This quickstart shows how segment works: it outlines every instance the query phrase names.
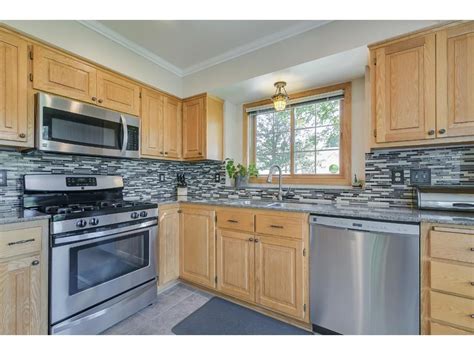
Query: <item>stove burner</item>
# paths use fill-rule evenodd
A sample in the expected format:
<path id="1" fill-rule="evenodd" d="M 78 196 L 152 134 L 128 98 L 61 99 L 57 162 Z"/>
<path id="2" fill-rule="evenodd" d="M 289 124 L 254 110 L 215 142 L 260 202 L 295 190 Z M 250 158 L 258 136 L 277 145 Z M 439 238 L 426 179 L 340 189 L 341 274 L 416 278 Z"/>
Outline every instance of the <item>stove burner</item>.
<path id="1" fill-rule="evenodd" d="M 72 209 L 68 207 L 64 207 L 62 208 L 58 208 L 55 213 L 62 214 L 67 214 L 72 212 Z"/>

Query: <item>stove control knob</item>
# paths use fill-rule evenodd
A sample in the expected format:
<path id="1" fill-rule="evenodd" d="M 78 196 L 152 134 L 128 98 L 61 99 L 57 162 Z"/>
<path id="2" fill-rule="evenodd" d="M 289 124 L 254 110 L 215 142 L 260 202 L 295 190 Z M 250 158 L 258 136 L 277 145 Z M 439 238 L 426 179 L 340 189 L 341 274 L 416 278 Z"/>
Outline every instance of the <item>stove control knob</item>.
<path id="1" fill-rule="evenodd" d="M 131 218 L 134 219 L 140 218 L 139 217 L 139 213 L 137 212 L 132 212 L 131 214 Z"/>
<path id="2" fill-rule="evenodd" d="M 89 224 L 93 226 L 95 226 L 99 224 L 99 219 L 94 217 L 95 218 L 91 218 L 89 221 Z"/>
<path id="3" fill-rule="evenodd" d="M 80 220 L 79 219 L 76 223 L 76 225 L 78 228 L 82 228 L 86 227 L 87 223 L 87 221 L 83 219 Z"/>
<path id="4" fill-rule="evenodd" d="M 148 214 L 147 211 L 141 211 L 140 213 L 140 217 L 145 218 L 143 217 L 147 217 Z"/>

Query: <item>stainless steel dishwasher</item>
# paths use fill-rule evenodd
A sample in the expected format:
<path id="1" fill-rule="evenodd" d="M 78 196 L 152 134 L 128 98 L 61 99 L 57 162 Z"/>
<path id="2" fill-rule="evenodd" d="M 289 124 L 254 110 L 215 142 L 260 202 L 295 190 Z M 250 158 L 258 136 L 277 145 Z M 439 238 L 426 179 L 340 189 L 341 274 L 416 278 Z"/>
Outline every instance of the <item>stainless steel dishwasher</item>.
<path id="1" fill-rule="evenodd" d="M 419 224 L 396 223 L 311 215 L 310 220 L 311 227 L 310 248 L 310 313 L 315 332 L 330 334 L 419 334 Z"/>

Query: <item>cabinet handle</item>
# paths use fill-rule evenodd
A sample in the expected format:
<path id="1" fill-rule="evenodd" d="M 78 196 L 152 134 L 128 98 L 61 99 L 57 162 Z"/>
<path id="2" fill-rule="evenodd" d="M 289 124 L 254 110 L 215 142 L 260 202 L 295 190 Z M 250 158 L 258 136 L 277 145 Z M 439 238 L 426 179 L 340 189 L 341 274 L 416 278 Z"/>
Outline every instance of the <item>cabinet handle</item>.
<path id="1" fill-rule="evenodd" d="M 439 129 L 438 133 L 441 134 L 445 134 L 446 133 L 446 129 L 442 128 L 443 129 Z"/>
<path id="2" fill-rule="evenodd" d="M 232 223 L 238 223 L 238 221 L 237 220 L 229 219 L 228 218 L 227 222 Z"/>
<path id="3" fill-rule="evenodd" d="M 20 133 L 19 136 L 21 138 L 25 138 L 26 136 L 26 134 L 24 133 Z"/>
<path id="4" fill-rule="evenodd" d="M 433 129 L 432 129 L 428 131 L 428 135 L 434 135 L 435 134 L 435 130 Z"/>
<path id="5" fill-rule="evenodd" d="M 11 246 L 12 246 L 20 244 L 26 244 L 24 243 L 34 242 L 35 240 L 33 237 L 32 239 L 28 239 L 16 241 L 14 242 L 10 242 L 6 245 Z"/>
<path id="6" fill-rule="evenodd" d="M 202 152 L 198 152 L 199 155 L 202 155 Z"/>
<path id="7" fill-rule="evenodd" d="M 473 286 L 474 286 L 474 282 L 470 282 L 470 285 Z"/>
<path id="8" fill-rule="evenodd" d="M 256 238 L 254 241 L 256 243 L 260 242 L 258 241 L 260 240 Z"/>
<path id="9" fill-rule="evenodd" d="M 36 266 L 39 265 L 40 261 L 39 263 L 39 260 L 34 260 L 31 264 L 32 266 Z"/>
<path id="10" fill-rule="evenodd" d="M 271 228 L 283 229 L 284 227 L 280 225 L 270 225 Z"/>
<path id="11" fill-rule="evenodd" d="M 474 318 L 474 314 L 470 314 L 470 317 L 473 318 Z"/>
<path id="12" fill-rule="evenodd" d="M 474 247 L 472 247 L 471 246 L 470 251 L 473 251 L 474 253 Z"/>
<path id="13" fill-rule="evenodd" d="M 95 97 L 90 98 L 93 100 L 91 101 L 96 101 L 98 99 Z"/>
<path id="14" fill-rule="evenodd" d="M 252 238 L 247 239 L 251 242 L 253 242 L 255 240 Z"/>
<path id="15" fill-rule="evenodd" d="M 98 103 L 102 103 L 103 101 L 104 100 L 100 99 L 99 98 Z"/>
<path id="16" fill-rule="evenodd" d="M 164 155 L 168 155 L 168 152 L 164 152 Z"/>

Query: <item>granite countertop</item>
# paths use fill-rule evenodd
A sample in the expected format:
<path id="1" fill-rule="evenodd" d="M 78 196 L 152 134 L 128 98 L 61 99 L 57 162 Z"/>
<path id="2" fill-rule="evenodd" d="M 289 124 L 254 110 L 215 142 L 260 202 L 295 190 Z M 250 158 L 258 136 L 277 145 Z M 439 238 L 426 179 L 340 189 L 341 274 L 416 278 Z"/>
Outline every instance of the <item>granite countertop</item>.
<path id="1" fill-rule="evenodd" d="M 51 217 L 50 216 L 34 210 L 13 209 L 10 211 L 0 212 L 0 225 L 5 224 L 18 223 L 31 221 L 35 220 L 48 219 Z"/>
<path id="2" fill-rule="evenodd" d="M 283 205 L 277 205 L 281 201 L 253 200 L 249 203 L 242 199 L 201 199 L 190 197 L 179 200 L 175 197 L 154 200 L 159 206 L 179 202 L 184 202 L 192 204 L 202 204 L 233 207 L 236 208 L 248 208 L 263 209 L 294 212 L 303 212 L 320 215 L 343 217 L 360 218 L 395 222 L 414 223 L 426 222 L 474 226 L 474 213 L 468 213 L 445 211 L 436 211 L 422 210 L 407 208 L 381 207 L 374 207 L 366 205 L 326 203 L 314 204 L 283 201 Z"/>

